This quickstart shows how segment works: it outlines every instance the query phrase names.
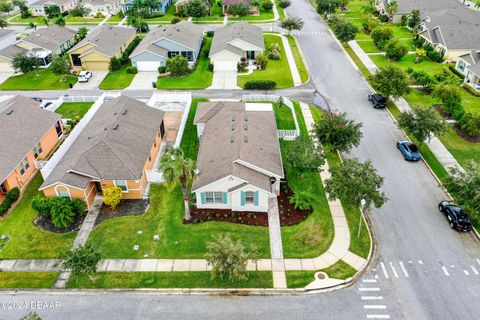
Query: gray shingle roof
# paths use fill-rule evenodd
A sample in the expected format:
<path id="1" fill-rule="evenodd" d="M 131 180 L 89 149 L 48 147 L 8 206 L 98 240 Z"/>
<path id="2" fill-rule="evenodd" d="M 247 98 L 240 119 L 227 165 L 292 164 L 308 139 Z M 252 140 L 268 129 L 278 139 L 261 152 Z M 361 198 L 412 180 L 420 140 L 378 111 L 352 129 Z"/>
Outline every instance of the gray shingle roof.
<path id="1" fill-rule="evenodd" d="M 446 9 L 447 8 L 457 8 L 461 5 L 458 1 L 454 0 L 398 0 L 397 3 L 398 8 L 397 12 L 402 13 L 406 13 L 410 12 L 414 9 L 419 9 L 421 13 L 428 12 L 436 10 L 440 8 Z"/>
<path id="2" fill-rule="evenodd" d="M 4 137 L 0 141 L 0 184 L 11 172 L 24 158 L 61 117 L 55 113 L 41 108 L 40 103 L 24 96 L 15 96 L 0 103 L 0 137 Z"/>
<path id="3" fill-rule="evenodd" d="M 461 58 L 467 62 L 471 64 L 476 64 L 480 62 L 480 51 L 472 51 L 470 52 L 459 56 L 459 58 Z"/>
<path id="4" fill-rule="evenodd" d="M 109 57 L 113 56 L 119 49 L 129 39 L 135 34 L 135 29 L 123 27 L 103 25 L 93 30 L 91 33 L 90 33 L 81 41 L 71 49 L 68 51 L 71 52 L 88 43 L 94 44 L 96 48 L 90 49 L 99 52 Z"/>
<path id="5" fill-rule="evenodd" d="M 237 39 L 241 39 L 251 44 L 260 48 L 264 49 L 264 42 L 262 30 L 261 28 L 245 22 L 238 22 L 227 26 L 215 29 L 212 44 L 210 51 L 210 56 L 211 56 L 221 51 L 226 50 L 231 51 L 237 54 L 241 54 L 241 50 L 230 45 L 229 43 L 233 40 Z"/>
<path id="6" fill-rule="evenodd" d="M 117 179 L 136 180 L 140 179 L 151 148 L 154 142 L 155 136 L 159 131 L 164 112 L 148 106 L 143 102 L 124 96 L 120 96 L 103 104 L 77 138 L 65 155 L 44 182 L 41 188 L 61 183 L 84 189 L 91 177 L 109 180 Z"/>
<path id="7" fill-rule="evenodd" d="M 27 50 L 16 46 L 14 45 L 12 45 L 0 50 L 0 56 L 2 56 L 8 59 L 13 59 L 14 56 L 20 53 L 24 53 L 28 51 Z"/>
<path id="8" fill-rule="evenodd" d="M 276 127 L 275 116 L 272 111 L 246 111 L 244 102 L 208 102 L 198 104 L 197 112 L 195 116 L 195 123 L 205 123 L 198 156 L 197 164 L 199 171 L 198 177 L 191 189 L 195 190 L 227 176 L 232 175 L 242 179 L 270 193 L 270 183 L 269 176 L 235 162 L 240 160 L 279 176 L 283 178 L 283 170 Z M 247 135 L 248 140 L 244 141 Z"/>
<path id="9" fill-rule="evenodd" d="M 13 30 L 7 29 L 0 29 L 0 39 L 4 38 L 5 37 L 13 32 Z"/>
<path id="10" fill-rule="evenodd" d="M 170 40 L 193 50 L 195 50 L 203 34 L 203 29 L 187 21 L 182 21 L 177 24 L 165 26 L 160 26 L 151 30 L 139 44 L 132 53 L 131 57 L 145 50 L 151 51 L 164 57 L 166 57 L 168 51 L 164 48 L 162 48 L 153 43 L 163 38 Z"/>
<path id="11" fill-rule="evenodd" d="M 252 2 L 249 0 L 223 0 L 222 2 L 222 6 L 228 6 L 239 3 L 249 4 Z"/>
<path id="12" fill-rule="evenodd" d="M 59 6 L 63 5 L 72 1 L 73 0 L 39 0 L 31 4 L 31 6 L 42 6 L 46 4 L 50 4 L 54 5 L 55 4 Z"/>

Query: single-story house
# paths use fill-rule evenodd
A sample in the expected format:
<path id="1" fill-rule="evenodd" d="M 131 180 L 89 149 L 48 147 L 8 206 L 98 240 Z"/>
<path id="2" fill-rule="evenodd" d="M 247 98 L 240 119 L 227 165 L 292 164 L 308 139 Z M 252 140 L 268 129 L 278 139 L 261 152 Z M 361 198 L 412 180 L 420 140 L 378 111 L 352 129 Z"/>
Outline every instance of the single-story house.
<path id="1" fill-rule="evenodd" d="M 222 4 L 222 10 L 224 14 L 227 14 L 228 12 L 229 7 L 234 4 L 244 4 L 251 5 L 251 1 L 249 0 L 222 0 L 221 6 Z M 257 8 L 253 6 L 251 6 L 251 14 L 257 14 L 258 12 Z"/>
<path id="2" fill-rule="evenodd" d="M 447 0 L 377 0 L 376 5 L 378 11 L 382 14 L 387 14 L 386 8 L 388 7 L 388 4 L 395 2 L 397 3 L 397 10 L 391 18 L 393 23 L 400 23 L 403 16 L 410 14 L 412 10 L 420 10 L 420 14 L 437 10 L 438 8 L 447 9 L 447 8 L 452 9 L 460 7 L 455 1 Z"/>
<path id="3" fill-rule="evenodd" d="M 121 8 L 123 1 L 121 0 L 82 0 L 81 3 L 86 8 L 90 9 L 90 16 L 97 16 L 97 14 L 101 14 L 106 17 L 117 14 Z"/>
<path id="4" fill-rule="evenodd" d="M 255 60 L 256 56 L 264 51 L 265 47 L 262 30 L 260 27 L 244 22 L 240 22 L 233 24 L 215 29 L 212 44 L 209 55 L 211 61 L 214 65 L 214 70 L 237 70 L 237 64 L 241 61 L 242 57 L 252 61 Z"/>
<path id="5" fill-rule="evenodd" d="M 474 50 L 480 50 L 480 36 L 479 32 L 480 24 L 480 13 L 461 7 L 456 9 L 443 9 L 425 13 L 421 25 L 421 29 L 419 36 L 434 47 L 438 51 L 445 54 L 446 60 L 456 60 L 459 56 L 470 52 Z"/>
<path id="6" fill-rule="evenodd" d="M 46 16 L 45 9 L 45 8 L 53 6 L 57 6 L 60 8 L 60 12 L 62 13 L 70 10 L 77 6 L 78 2 L 77 0 L 40 0 L 33 2 L 30 6 L 31 8 L 32 16 Z"/>
<path id="7" fill-rule="evenodd" d="M 276 198 L 280 189 L 280 181 L 284 176 L 274 112 L 271 104 L 262 104 L 219 101 L 217 102 L 203 102 L 198 104 L 194 120 L 200 142 L 197 164 L 198 172 L 197 178 L 192 186 L 192 191 L 196 196 L 196 206 L 200 209 L 228 209 L 234 211 L 248 211 L 267 212 L 270 198 Z"/>
<path id="8" fill-rule="evenodd" d="M 130 43 L 135 37 L 136 33 L 134 29 L 130 28 L 115 26 L 102 25 L 91 32 L 81 41 L 68 51 L 70 62 L 73 67 L 93 70 L 108 71 L 110 60 L 113 56 L 119 58 Z"/>
<path id="9" fill-rule="evenodd" d="M 60 115 L 50 111 L 41 108 L 40 103 L 32 99 L 22 96 L 17 95 L 12 97 L 3 96 L 0 105 L 0 145 L 0 203 L 6 194 L 17 186 L 21 191 L 28 183 L 37 171 L 35 164 L 35 160 L 45 158 L 57 145 L 63 135 L 63 128 Z"/>
<path id="10" fill-rule="evenodd" d="M 44 182 L 40 188 L 48 198 L 56 196 L 81 199 L 86 202 L 88 209 L 92 206 L 95 196 L 101 194 L 105 188 L 116 186 L 121 188 L 123 193 L 123 199 L 141 199 L 147 186 L 146 171 L 152 169 L 165 133 L 163 118 L 164 112 L 149 106 L 142 102 L 126 96 L 121 96 L 104 102 L 93 115 L 90 120 L 70 145 L 65 145 L 65 150 L 61 147 L 58 152 L 63 155 L 51 172 L 45 178 Z"/>
<path id="11" fill-rule="evenodd" d="M 191 64 L 195 63 L 200 53 L 203 39 L 203 30 L 190 22 L 182 21 L 177 24 L 157 27 L 149 32 L 134 50 L 130 56 L 133 66 L 137 67 L 139 71 L 156 71 L 159 66 L 164 66 L 167 59 L 179 55 L 186 57 Z"/>
<path id="12" fill-rule="evenodd" d="M 465 75 L 464 82 L 470 85 L 477 90 L 480 91 L 480 51 L 472 51 L 472 52 L 459 56 L 455 68 L 460 72 Z"/>
<path id="13" fill-rule="evenodd" d="M 158 6 L 155 11 L 151 13 L 158 13 L 163 14 L 167 13 L 168 10 L 175 0 L 157 0 L 158 4 Z M 122 4 L 122 11 L 126 16 L 128 12 L 132 7 L 134 3 L 134 0 L 129 0 Z"/>
<path id="14" fill-rule="evenodd" d="M 16 71 L 12 68 L 12 63 L 14 56 L 20 53 L 25 53 L 33 58 L 38 59 L 40 68 L 47 68 L 50 64 L 52 54 L 59 54 L 68 49 L 75 43 L 75 31 L 66 27 L 61 27 L 57 25 L 53 25 L 46 28 L 41 28 L 33 32 L 26 37 L 17 41 L 12 45 L 0 50 L 0 71 L 5 72 L 12 72 Z"/>

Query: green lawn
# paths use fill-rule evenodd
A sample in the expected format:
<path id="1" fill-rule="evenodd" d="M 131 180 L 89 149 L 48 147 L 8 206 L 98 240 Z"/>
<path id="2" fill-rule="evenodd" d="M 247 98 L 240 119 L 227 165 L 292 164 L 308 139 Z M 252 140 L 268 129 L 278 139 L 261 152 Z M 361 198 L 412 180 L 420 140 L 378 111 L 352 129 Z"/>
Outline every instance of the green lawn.
<path id="1" fill-rule="evenodd" d="M 31 21 L 32 22 L 38 25 L 38 26 L 45 25 L 44 17 L 40 16 L 35 17 L 31 16 L 25 19 L 21 18 L 21 15 L 18 15 L 18 16 L 9 21 L 9 23 L 22 24 L 28 25 Z"/>
<path id="2" fill-rule="evenodd" d="M 170 190 L 162 185 L 152 185 L 150 191 L 150 207 L 144 215 L 140 216 L 121 217 L 107 220 L 103 222 L 94 229 L 90 235 L 89 242 L 97 248 L 105 258 L 144 258 L 144 253 L 148 253 L 150 258 L 203 258 L 206 251 L 206 243 L 212 240 L 212 236 L 222 233 L 228 234 L 235 240 L 240 240 L 247 246 L 256 245 L 262 258 L 270 258 L 269 236 L 267 227 L 257 227 L 220 222 L 209 222 L 197 224 L 183 224 L 183 202 L 180 187 Z M 160 242 L 153 241 L 153 235 L 160 235 Z M 133 251 L 133 245 L 139 245 L 139 251 Z M 138 231 L 143 231 L 139 235 Z"/>
<path id="3" fill-rule="evenodd" d="M 277 10 L 279 14 L 279 18 L 280 20 L 284 20 L 286 17 L 286 16 L 285 12 L 283 8 L 278 5 L 279 1 L 277 0 L 275 0 L 275 5 L 276 3 Z"/>
<path id="4" fill-rule="evenodd" d="M 60 76 L 56 75 L 48 68 L 46 69 L 38 69 L 28 72 L 28 73 L 10 77 L 0 85 L 0 90 L 57 90 L 68 89 L 70 84 L 74 85 L 77 81 L 77 77 L 72 75 L 64 75 Z"/>
<path id="5" fill-rule="evenodd" d="M 274 16 L 273 9 L 268 12 L 267 12 L 261 7 L 258 9 L 260 10 L 260 14 L 258 16 L 254 15 L 252 15 L 241 17 L 230 18 L 227 20 L 232 21 L 245 21 L 264 20 L 273 20 L 274 18 Z"/>
<path id="6" fill-rule="evenodd" d="M 105 19 L 105 18 L 86 17 L 84 18 L 80 17 L 76 17 L 68 15 L 65 20 L 66 20 L 67 23 L 74 24 L 82 24 L 84 23 L 88 24 L 95 23 L 99 23 Z"/>
<path id="7" fill-rule="evenodd" d="M 123 272 L 111 272 L 107 273 L 103 272 L 94 274 L 92 281 L 87 275 L 72 275 L 68 283 L 67 288 L 161 288 L 273 288 L 272 272 L 249 272 L 247 280 L 231 282 L 227 279 L 216 279 L 212 280 L 210 272 Z"/>
<path id="8" fill-rule="evenodd" d="M 63 116 L 62 117 L 62 118 L 71 119 L 77 116 L 83 117 L 93 104 L 92 102 L 81 102 L 77 103 L 73 102 L 75 103 L 63 103 L 55 112 Z"/>
<path id="9" fill-rule="evenodd" d="M 126 68 L 130 67 L 130 65 L 122 65 L 121 69 L 113 72 L 109 72 L 100 84 L 98 89 L 105 90 L 123 89 L 129 86 L 136 74 L 131 74 L 126 72 Z"/>
<path id="10" fill-rule="evenodd" d="M 308 79 L 308 73 L 303 60 L 302 56 L 300 52 L 300 49 L 294 37 L 290 35 L 286 35 L 286 36 L 288 40 L 295 60 L 297 67 L 299 73 L 301 78 L 302 83 L 306 82 Z"/>
<path id="11" fill-rule="evenodd" d="M 368 53 L 383 52 L 374 45 L 373 40 L 363 40 L 357 42 L 360 47 L 367 53 Z M 407 39 L 409 40 L 400 40 L 400 42 L 407 46 L 407 47 L 409 51 L 415 51 L 415 49 L 413 45 L 413 40 L 411 39 Z"/>
<path id="12" fill-rule="evenodd" d="M 196 69 L 190 74 L 186 76 L 182 77 L 170 77 L 158 78 L 157 83 L 157 89 L 176 89 L 180 90 L 185 89 L 204 89 L 210 86 L 212 82 L 213 76 L 213 72 L 208 70 L 209 63 L 209 59 L 206 52 L 208 52 L 211 46 L 212 38 L 206 36 L 205 40 L 206 39 L 198 59 L 199 59 Z"/>
<path id="13" fill-rule="evenodd" d="M 122 21 L 123 20 L 123 16 L 121 11 L 120 11 L 115 15 L 111 16 L 106 22 L 108 24 L 116 24 Z"/>
<path id="14" fill-rule="evenodd" d="M 224 17 L 222 9 L 222 7 L 216 3 L 212 6 L 212 9 L 211 14 L 212 15 L 203 17 L 195 18 L 192 19 L 193 22 L 204 21 L 223 21 Z"/>
<path id="15" fill-rule="evenodd" d="M 404 71 L 411 67 L 414 71 L 423 71 L 427 73 L 432 76 L 438 73 L 442 73 L 446 66 L 439 63 L 433 62 L 425 58 L 421 63 L 415 64 L 416 54 L 408 54 L 399 61 L 398 62 L 390 61 L 383 55 L 376 55 L 370 56 L 371 60 L 380 68 L 390 65 L 398 67 Z"/>
<path id="16" fill-rule="evenodd" d="M 30 289 L 37 288 L 52 288 L 58 274 L 57 272 L 0 272 L 0 288 L 26 288 Z"/>
<path id="17" fill-rule="evenodd" d="M 279 103 L 275 102 L 271 104 L 273 105 L 273 106 L 276 119 L 276 123 L 278 131 L 279 130 L 294 130 L 296 129 L 294 120 L 292 112 L 290 108 L 286 106 L 279 107 Z"/>
<path id="18" fill-rule="evenodd" d="M 276 81 L 277 84 L 276 89 L 291 87 L 293 86 L 293 80 L 288 63 L 288 61 L 285 55 L 285 51 L 282 40 L 281 38 L 275 35 L 264 34 L 265 48 L 268 49 L 272 43 L 276 43 L 280 46 L 281 50 L 281 60 L 273 60 L 269 59 L 265 70 L 255 70 L 251 75 L 238 76 L 237 81 L 238 85 L 243 88 L 247 81 L 258 80 L 271 80 Z"/>
<path id="19" fill-rule="evenodd" d="M 61 251 L 70 247 L 77 233 L 75 232 L 64 234 L 53 233 L 44 231 L 36 227 L 33 223 L 37 215 L 30 205 L 32 198 L 38 193 L 38 189 L 43 182 L 40 174 L 37 175 L 27 188 L 21 201 L 10 215 L 4 221 L 0 221 L 0 235 L 6 234 L 10 239 L 5 246 L 0 252 L 0 259 L 12 259 L 16 258 L 29 259 L 52 258 L 58 258 Z"/>
<path id="20" fill-rule="evenodd" d="M 195 98 L 191 100 L 192 102 L 181 142 L 180 147 L 184 152 L 186 156 L 196 161 L 199 147 L 199 142 L 196 127 L 193 123 L 197 107 L 199 102 L 205 102 L 209 99 Z"/>
<path id="21" fill-rule="evenodd" d="M 288 288 L 303 288 L 309 284 L 314 281 L 314 276 L 317 271 L 286 271 L 287 284 Z M 356 270 L 346 263 L 341 260 L 331 266 L 319 271 L 325 272 L 331 278 L 346 280 L 356 274 Z"/>

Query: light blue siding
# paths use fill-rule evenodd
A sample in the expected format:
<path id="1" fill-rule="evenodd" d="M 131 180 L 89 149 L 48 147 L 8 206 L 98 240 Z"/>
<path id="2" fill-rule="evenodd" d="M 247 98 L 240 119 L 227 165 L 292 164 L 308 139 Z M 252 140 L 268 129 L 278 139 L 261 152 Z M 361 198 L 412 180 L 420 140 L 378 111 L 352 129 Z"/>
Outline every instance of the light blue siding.
<path id="1" fill-rule="evenodd" d="M 223 203 L 226 204 L 227 204 L 227 193 L 225 192 L 223 192 Z"/>
<path id="2" fill-rule="evenodd" d="M 241 196 L 241 206 L 245 206 L 245 192 L 243 191 L 242 190 L 240 194 Z"/>
<path id="3" fill-rule="evenodd" d="M 201 198 L 201 204 L 206 204 L 206 199 L 205 192 L 201 192 L 200 194 Z"/>
<path id="4" fill-rule="evenodd" d="M 259 191 L 255 191 L 254 194 L 254 205 L 257 206 L 259 205 Z"/>
<path id="5" fill-rule="evenodd" d="M 131 57 L 132 65 L 132 66 L 137 67 L 137 61 L 160 61 L 160 65 L 164 66 L 166 62 L 166 59 L 159 56 L 151 53 L 149 52 L 143 52 L 133 57 Z"/>

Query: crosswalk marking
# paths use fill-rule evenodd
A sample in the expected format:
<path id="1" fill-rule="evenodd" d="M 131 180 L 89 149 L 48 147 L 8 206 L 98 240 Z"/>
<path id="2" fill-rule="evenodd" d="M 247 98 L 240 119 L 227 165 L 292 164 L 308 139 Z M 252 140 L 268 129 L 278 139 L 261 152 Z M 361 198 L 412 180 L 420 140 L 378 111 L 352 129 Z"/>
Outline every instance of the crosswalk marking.
<path id="1" fill-rule="evenodd" d="M 402 273 L 403 271 L 405 277 L 409 277 L 409 275 L 405 267 L 404 266 L 404 265 L 402 261 L 399 261 L 399 264 L 402 270 Z"/>
<path id="2" fill-rule="evenodd" d="M 386 268 L 383 262 L 380 262 L 380 265 L 386 279 L 387 278 L 388 280 L 389 276 L 387 272 Z"/>
<path id="3" fill-rule="evenodd" d="M 373 279 L 363 279 L 362 282 L 367 283 L 374 283 L 378 281 L 374 279 Z"/>
<path id="4" fill-rule="evenodd" d="M 395 269 L 392 262 L 389 262 L 389 264 L 394 274 L 395 278 L 398 278 L 398 274 Z"/>
<path id="5" fill-rule="evenodd" d="M 442 266 L 442 269 L 445 275 L 448 276 L 450 275 L 446 267 L 444 266 Z"/>
<path id="6" fill-rule="evenodd" d="M 475 275 L 479 275 L 479 273 L 474 266 L 470 266 L 470 267 L 474 273 Z"/>
<path id="7" fill-rule="evenodd" d="M 383 296 L 362 296 L 361 299 L 364 300 L 383 300 Z"/>
<path id="8" fill-rule="evenodd" d="M 360 291 L 380 291 L 380 288 L 376 287 L 368 288 L 370 287 L 361 287 L 357 289 Z"/>
<path id="9" fill-rule="evenodd" d="M 468 277 L 469 273 L 468 270 L 464 270 L 465 275 L 467 275 Z"/>
<path id="10" fill-rule="evenodd" d="M 390 319 L 390 316 L 388 315 L 367 315 L 367 319 Z"/>
<path id="11" fill-rule="evenodd" d="M 364 305 L 364 308 L 367 309 L 386 309 L 386 305 Z"/>

